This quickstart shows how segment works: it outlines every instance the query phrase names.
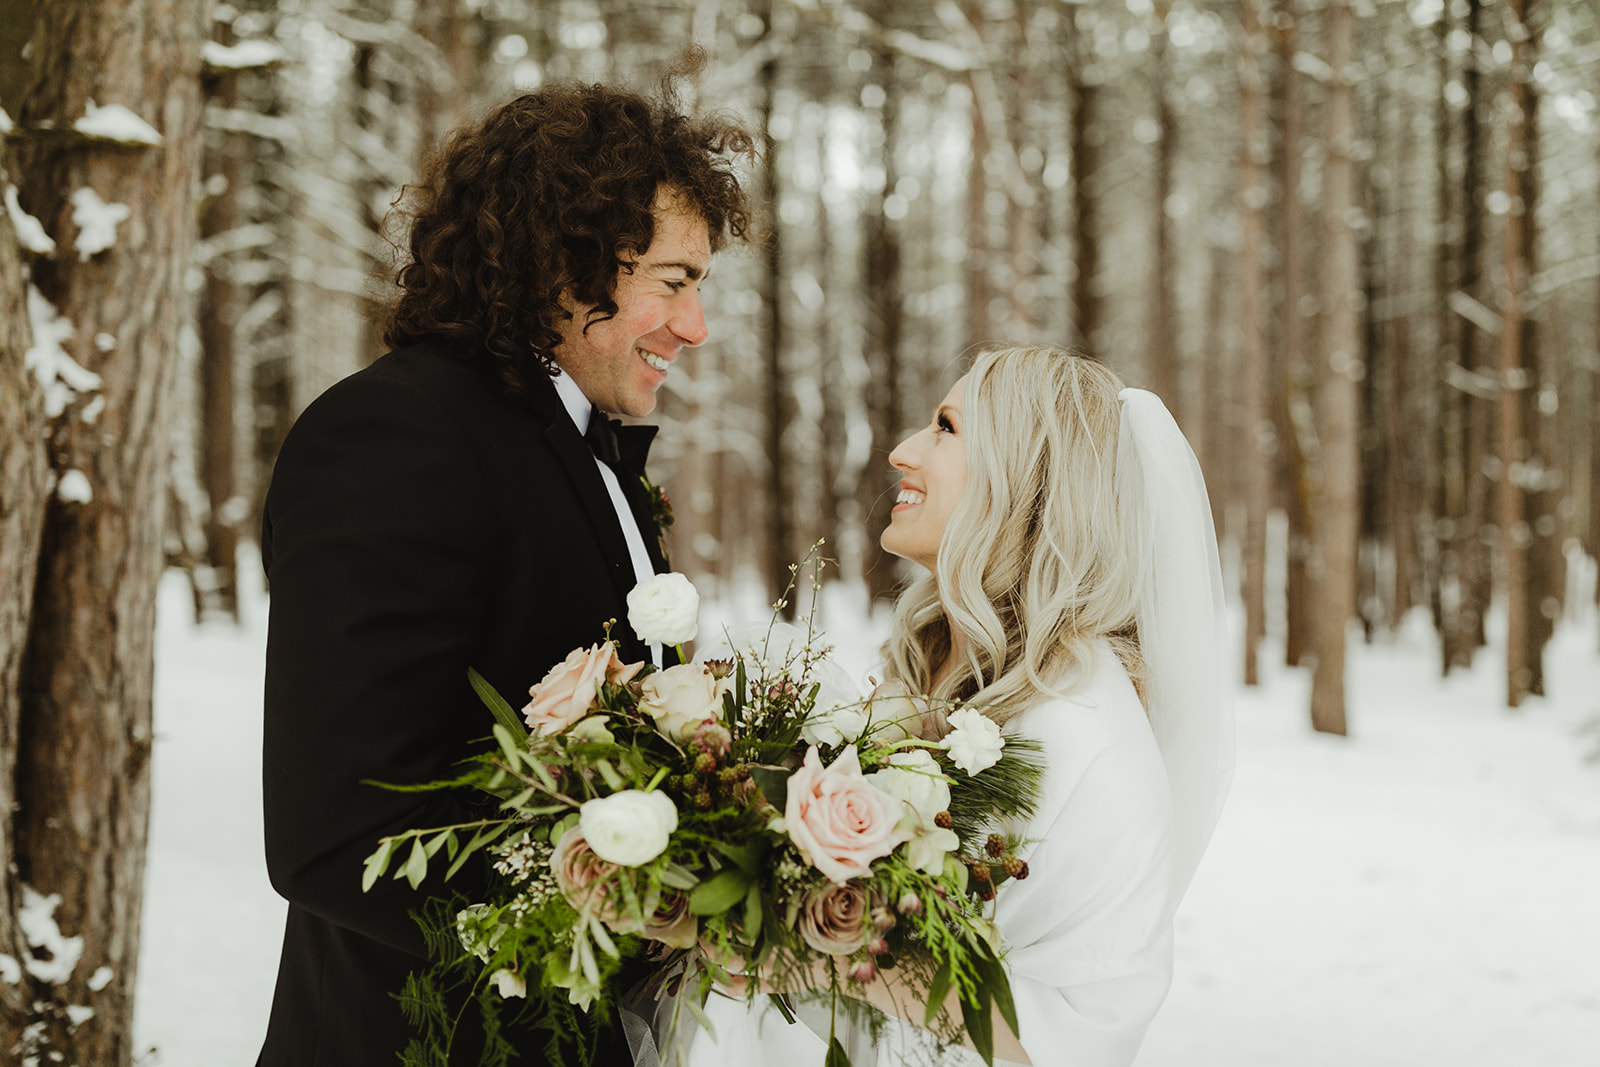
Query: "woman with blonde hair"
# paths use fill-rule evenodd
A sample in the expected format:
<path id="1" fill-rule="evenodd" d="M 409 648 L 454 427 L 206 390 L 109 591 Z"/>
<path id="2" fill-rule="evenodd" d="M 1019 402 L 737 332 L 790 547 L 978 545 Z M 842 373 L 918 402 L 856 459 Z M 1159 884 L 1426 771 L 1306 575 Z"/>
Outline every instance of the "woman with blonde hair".
<path id="1" fill-rule="evenodd" d="M 994 905 L 1021 1036 L 995 1018 L 995 1061 L 1069 1067 L 1128 1067 L 1171 982 L 1173 914 L 1205 847 L 1232 773 L 1231 709 L 1225 682 L 1225 617 L 1216 545 L 1203 479 L 1192 452 L 1162 402 L 1150 392 L 1126 388 L 1104 364 L 1054 347 L 1007 347 L 981 353 L 922 428 L 889 456 L 902 481 L 882 546 L 926 569 L 901 596 L 887 650 L 887 676 L 911 691 L 981 709 L 1009 733 L 1039 740 L 1046 768 L 1042 800 L 1022 834 L 1030 877 L 1000 885 Z M 887 971 L 874 982 L 846 988 L 890 1017 L 873 1043 L 862 1029 L 849 1044 L 856 1066 L 930 1062 L 938 1051 L 931 1034 L 919 1028 L 927 992 L 896 984 Z M 820 1064 L 825 1046 L 807 1030 L 729 1003 L 717 1010 L 715 1050 L 696 1043 L 696 1067 L 732 1054 L 767 1064 Z M 953 1047 L 942 1062 L 979 1063 L 972 1051 Z"/>

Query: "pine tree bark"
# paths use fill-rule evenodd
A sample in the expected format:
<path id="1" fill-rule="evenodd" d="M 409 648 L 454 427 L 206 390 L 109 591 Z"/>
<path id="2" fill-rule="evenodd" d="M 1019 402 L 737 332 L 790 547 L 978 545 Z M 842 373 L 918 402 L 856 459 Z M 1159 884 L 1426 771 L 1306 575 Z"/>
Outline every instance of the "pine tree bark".
<path id="1" fill-rule="evenodd" d="M 0 513 L 0 857 L 17 857 L 15 821 L 5 815 L 21 806 L 17 790 L 18 739 L 22 718 L 21 667 L 33 609 L 35 581 L 51 474 L 47 450 L 48 423 L 39 382 L 25 366 L 23 356 L 33 341 L 28 319 L 25 271 L 9 213 L 0 213 L 0 427 L 0 492 L 4 492 Z M 18 961 L 28 959 L 28 944 L 16 918 L 22 906 L 17 877 L 0 872 L 0 953 Z M 0 982 L 0 1048 L 11 1049 L 31 1015 L 31 992 L 23 983 Z M 0 185 L 12 181 L 0 141 Z"/>
<path id="2" fill-rule="evenodd" d="M 1322 189 L 1324 234 L 1321 283 L 1325 341 L 1318 400 L 1320 459 L 1317 515 L 1315 664 L 1312 675 L 1311 718 L 1314 730 L 1342 735 L 1347 732 L 1345 690 L 1346 624 L 1354 612 L 1359 495 L 1359 381 L 1362 371 L 1359 329 L 1359 283 L 1356 236 L 1350 216 L 1353 208 L 1354 87 L 1351 80 L 1355 15 L 1349 3 L 1336 0 L 1327 9 L 1326 37 L 1327 63 L 1331 69 L 1325 106 L 1326 154 Z"/>
<path id="3" fill-rule="evenodd" d="M 1269 145 L 1265 114 L 1266 90 L 1262 61 L 1268 47 L 1256 0 L 1243 0 L 1239 6 L 1245 40 L 1240 55 L 1240 112 L 1242 128 L 1240 195 L 1242 234 L 1238 271 L 1241 343 L 1241 362 L 1238 379 L 1241 430 L 1238 454 L 1245 523 L 1240 540 L 1242 558 L 1241 592 L 1246 612 L 1244 683 L 1253 686 L 1259 684 L 1258 650 L 1265 633 L 1265 529 L 1270 490 L 1269 446 L 1272 430 L 1266 403 L 1267 353 L 1267 323 L 1264 266 Z"/>
<path id="4" fill-rule="evenodd" d="M 10 866 L 3 874 L 12 931 L 18 904 L 41 899 L 63 937 L 81 939 L 76 948 L 16 945 L 24 974 L 6 989 L 0 1017 L 0 1047 L 22 1059 L 122 1067 L 133 1061 L 132 1022 L 148 816 L 155 589 L 162 564 L 163 509 L 177 337 L 187 307 L 183 278 L 192 254 L 201 108 L 199 77 L 204 4 L 195 0 L 48 0 L 17 13 L 26 24 L 32 61 L 17 68 L 11 52 L 0 59 L 4 103 L 22 132 L 49 126 L 55 133 L 23 138 L 13 156 L 21 201 L 57 240 L 56 257 L 34 263 L 33 282 L 73 330 L 62 345 L 77 363 L 100 378 L 98 390 L 80 389 L 50 426 L 50 456 L 61 482 L 45 514 L 20 677 L 21 700 L 15 750 L 18 809 L 5 808 Z M 68 134 L 92 98 L 100 107 L 125 106 L 160 134 L 160 145 L 113 143 Z M 84 188 L 130 209 L 107 249 L 84 245 L 69 197 Z"/>

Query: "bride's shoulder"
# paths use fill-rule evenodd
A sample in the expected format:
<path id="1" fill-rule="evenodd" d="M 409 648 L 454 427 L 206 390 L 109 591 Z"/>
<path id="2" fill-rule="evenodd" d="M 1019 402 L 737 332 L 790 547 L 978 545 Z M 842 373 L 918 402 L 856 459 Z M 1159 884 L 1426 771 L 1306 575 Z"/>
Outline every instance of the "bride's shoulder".
<path id="1" fill-rule="evenodd" d="M 1018 732 L 1047 742 L 1059 741 L 1080 749 L 1086 745 L 1105 744 L 1150 736 L 1150 730 L 1147 716 L 1130 677 L 1108 642 L 1096 641 L 1094 661 L 1084 665 L 1083 673 L 1071 690 L 1062 696 L 1043 699 L 1012 719 L 1010 725 Z"/>

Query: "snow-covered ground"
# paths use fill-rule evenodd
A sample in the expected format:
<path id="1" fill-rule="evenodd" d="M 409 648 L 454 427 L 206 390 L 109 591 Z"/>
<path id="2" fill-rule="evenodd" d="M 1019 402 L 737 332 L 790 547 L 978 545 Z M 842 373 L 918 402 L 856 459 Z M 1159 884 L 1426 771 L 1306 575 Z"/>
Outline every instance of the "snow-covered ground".
<path id="1" fill-rule="evenodd" d="M 1592 610 L 1559 631 L 1548 656 L 1549 700 L 1532 700 L 1516 713 L 1499 707 L 1501 662 L 1491 648 L 1470 673 L 1437 680 L 1435 642 L 1421 618 L 1376 646 L 1352 646 L 1349 739 L 1316 736 L 1308 729 L 1306 673 L 1278 668 L 1238 699 L 1239 767 L 1225 817 L 1178 918 L 1177 971 L 1172 994 L 1150 1033 L 1138 1067 L 1592 1067 L 1600 1058 L 1600 636 Z M 244 626 L 192 624 L 184 580 L 170 575 L 161 593 L 158 633 L 154 799 L 136 1024 L 142 1067 L 229 1067 L 254 1063 L 271 998 L 285 907 L 268 885 L 261 855 L 259 752 L 265 603 L 247 598 Z M 885 620 L 862 620 L 859 602 L 842 590 L 824 605 L 830 633 L 846 666 L 864 671 Z M 759 617 L 765 608 L 749 597 L 724 610 L 735 619 Z"/>

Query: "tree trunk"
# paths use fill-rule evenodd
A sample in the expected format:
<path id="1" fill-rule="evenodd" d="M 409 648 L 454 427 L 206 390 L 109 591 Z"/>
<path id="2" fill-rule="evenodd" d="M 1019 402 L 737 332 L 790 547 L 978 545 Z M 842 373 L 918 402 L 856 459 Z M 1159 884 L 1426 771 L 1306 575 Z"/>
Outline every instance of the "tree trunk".
<path id="1" fill-rule="evenodd" d="M 903 429 L 903 408 L 900 388 L 904 310 L 900 235 L 882 208 L 897 182 L 896 151 L 900 86 L 896 74 L 896 58 L 893 51 L 884 46 L 874 50 L 871 77 L 884 93 L 878 120 L 881 133 L 877 162 L 885 175 L 884 189 L 865 191 L 863 227 L 866 362 L 871 371 L 867 411 L 873 446 L 871 459 L 858 487 L 859 512 L 866 517 L 866 582 L 873 602 L 891 602 L 898 588 L 899 562 L 879 546 L 879 537 L 888 524 L 895 497 L 886 459 Z M 969 285 L 986 276 L 987 258 L 979 255 L 977 268 L 969 257 Z M 874 13 L 886 19 L 891 11 L 886 3 Z M 982 123 L 977 104 L 973 105 L 974 122 Z M 986 289 L 982 298 L 969 296 L 969 315 L 972 300 L 987 301 Z"/>
<path id="2" fill-rule="evenodd" d="M 1265 252 L 1265 208 L 1268 202 L 1267 170 L 1270 154 L 1265 116 L 1265 84 L 1261 61 L 1268 47 L 1255 0 L 1245 0 L 1240 6 L 1244 35 L 1240 75 L 1240 112 L 1242 128 L 1240 195 L 1242 234 L 1239 262 L 1239 288 L 1241 363 L 1239 368 L 1240 420 L 1239 461 L 1245 525 L 1240 538 L 1242 573 L 1241 590 L 1246 612 L 1244 682 L 1251 686 L 1259 684 L 1258 649 L 1265 632 L 1265 532 L 1270 483 L 1268 447 L 1272 433 L 1266 405 L 1267 325 L 1263 261 Z"/>
<path id="3" fill-rule="evenodd" d="M 0 213 L 0 427 L 0 479 L 5 501 L 0 508 L 0 673 L 0 813 L 12 813 L 21 806 L 17 790 L 18 738 L 22 720 L 21 667 L 33 609 L 37 563 L 52 474 L 49 468 L 44 400 L 35 375 L 25 367 L 23 355 L 33 342 L 27 310 L 27 283 L 9 213 Z M 0 953 L 16 960 L 28 960 L 26 936 L 16 920 L 23 905 L 16 875 L 0 873 Z M 31 1019 L 32 990 L 21 982 L 0 981 L 0 1048 L 11 1049 Z M 0 814 L 0 857 L 18 856 L 14 820 Z M 0 141 L 0 186 L 12 180 Z"/>
<path id="4" fill-rule="evenodd" d="M 23 201 L 57 239 L 56 259 L 35 264 L 33 283 L 73 330 L 62 346 L 77 364 L 99 376 L 98 389 L 81 379 L 50 428 L 50 454 L 60 480 L 44 520 L 20 683 L 23 695 L 15 759 L 19 809 L 10 810 L 11 864 L 4 875 L 10 909 L 33 902 L 34 954 L 21 945 L 24 975 L 6 986 L 0 1046 L 21 1060 L 119 1066 L 133 1061 L 132 1020 L 148 820 L 155 590 L 162 563 L 162 519 L 177 340 L 187 301 L 183 279 L 192 253 L 201 110 L 199 74 L 204 5 L 198 0 L 53 0 L 28 9 L 31 63 L 0 71 L 5 104 L 22 130 L 70 130 L 89 104 L 125 106 L 159 134 L 161 144 L 114 143 L 61 133 L 20 143 L 14 158 Z M 129 209 L 108 248 L 84 239 L 67 192 L 88 189 Z M 69 943 L 47 936 L 52 924 Z"/>
<path id="5" fill-rule="evenodd" d="M 215 249 L 206 263 L 197 326 L 200 343 L 200 407 L 199 474 L 209 503 L 204 529 L 206 559 L 203 580 L 193 575 L 198 602 L 239 619 L 236 555 L 241 524 L 249 514 L 239 496 L 236 449 L 236 368 L 239 358 L 236 335 L 241 295 L 233 279 L 234 258 Z M 244 148 L 240 134 L 224 130 L 207 131 L 203 171 L 208 189 L 200 214 L 200 239 L 214 241 L 241 225 L 240 195 L 244 181 Z M 220 69 L 206 78 L 207 103 L 230 110 L 238 106 L 238 72 Z M 218 38 L 225 44 L 233 44 L 230 34 Z"/>
<path id="6" fill-rule="evenodd" d="M 994 339 L 991 306 L 993 296 L 990 274 L 992 254 L 991 250 L 988 196 L 991 185 L 988 174 L 991 136 L 975 86 L 971 108 L 971 145 L 966 194 L 966 235 L 967 247 L 965 277 L 966 293 L 966 349 L 970 350 Z M 975 21 L 974 25 L 981 28 L 981 21 Z"/>
<path id="7" fill-rule="evenodd" d="M 1304 112 L 1301 82 L 1294 63 L 1299 27 L 1296 0 L 1280 0 L 1276 14 L 1279 106 L 1280 200 L 1278 211 L 1281 300 L 1273 392 L 1278 450 L 1278 501 L 1287 519 L 1284 656 L 1287 666 L 1300 666 L 1308 649 L 1311 620 L 1307 562 L 1312 528 L 1309 460 L 1314 436 L 1307 383 L 1305 312 L 1301 303 L 1308 294 L 1303 265 L 1300 183 Z"/>
<path id="8" fill-rule="evenodd" d="M 779 142 L 772 129 L 778 76 L 778 63 L 774 57 L 763 64 L 759 76 L 762 93 L 761 119 L 764 142 L 761 179 L 770 228 L 763 243 L 762 295 L 766 319 L 762 342 L 764 367 L 765 443 L 768 473 L 766 504 L 770 518 L 764 566 L 769 596 L 780 596 L 790 580 L 790 565 L 798 560 L 793 547 L 789 468 L 785 458 L 784 437 L 788 423 L 790 386 L 784 360 L 786 337 L 783 292 L 782 229 L 779 214 Z M 771 3 L 761 12 L 768 36 L 774 34 Z M 783 617 L 791 620 L 796 616 L 792 595 L 780 610 Z"/>
<path id="9" fill-rule="evenodd" d="M 1523 486 L 1527 471 L 1534 469 L 1523 427 L 1523 396 L 1531 381 L 1524 351 L 1525 296 L 1529 277 L 1533 204 L 1524 187 L 1524 173 L 1534 165 L 1528 154 L 1528 129 L 1537 118 L 1530 83 L 1533 56 L 1524 32 L 1534 0 L 1510 0 L 1506 16 L 1511 28 L 1512 59 L 1505 143 L 1505 192 L 1508 204 L 1502 236 L 1504 281 L 1502 298 L 1499 364 L 1497 518 L 1507 613 L 1506 662 L 1506 706 L 1517 708 L 1530 690 L 1534 672 L 1530 659 L 1533 592 L 1529 578 L 1529 548 L 1532 536 L 1526 519 Z"/>
<path id="10" fill-rule="evenodd" d="M 1177 128 L 1170 93 L 1170 62 L 1164 12 L 1154 19 L 1151 51 L 1152 89 L 1157 131 L 1152 211 L 1154 224 L 1152 273 L 1145 355 L 1145 386 L 1164 400 L 1173 412 L 1184 410 L 1179 401 L 1179 364 L 1175 333 L 1175 278 L 1173 226 L 1166 207 L 1173 191 L 1173 173 Z M 1255 108 L 1261 110 L 1259 55 L 1255 57 L 1257 85 Z M 1253 9 L 1246 19 L 1260 31 L 1253 12 L 1254 0 L 1250 0 L 1242 6 Z M 1262 127 L 1259 141 L 1264 152 L 1266 141 L 1264 123 L 1256 123 Z M 1265 193 L 1264 171 L 1259 177 L 1261 193 Z M 1247 126 L 1246 138 L 1253 136 Z"/>
<path id="11" fill-rule="evenodd" d="M 1464 390 L 1456 399 L 1452 430 L 1459 435 L 1459 472 L 1452 472 L 1459 495 L 1450 514 L 1451 543 L 1449 551 L 1454 563 L 1456 597 L 1453 615 L 1448 613 L 1443 646 L 1446 670 L 1470 666 L 1475 650 L 1484 644 L 1483 629 L 1488 597 L 1489 558 L 1482 536 L 1488 517 L 1488 483 L 1483 470 L 1488 453 L 1488 403 Z M 1479 115 L 1482 79 L 1475 53 L 1481 41 L 1481 0 L 1469 0 L 1466 29 L 1474 45 L 1467 55 L 1463 78 L 1467 99 L 1462 118 L 1464 180 L 1461 199 L 1462 231 L 1455 289 L 1477 300 L 1484 299 L 1481 282 L 1484 235 L 1482 165 L 1485 149 Z M 1485 368 L 1479 354 L 1478 329 L 1467 316 L 1456 316 L 1456 357 L 1464 382 Z"/>
<path id="12" fill-rule="evenodd" d="M 1104 324 L 1103 302 L 1097 286 L 1100 266 L 1101 224 L 1097 205 L 1101 147 L 1105 136 L 1099 124 L 1099 100 L 1101 87 L 1086 76 L 1088 48 L 1083 45 L 1076 23 L 1078 8 L 1072 7 L 1066 16 L 1072 61 L 1065 64 L 1070 112 L 1070 182 L 1072 193 L 1072 280 L 1068 296 L 1073 314 L 1073 342 L 1089 356 L 1102 356 L 1100 332 Z"/>
<path id="13" fill-rule="evenodd" d="M 1326 48 L 1331 75 L 1326 100 L 1326 159 L 1322 190 L 1324 235 L 1321 282 L 1326 356 L 1318 396 L 1320 472 L 1317 514 L 1317 604 L 1310 715 L 1314 730 L 1342 735 L 1347 732 L 1345 692 L 1346 624 L 1354 612 L 1359 494 L 1359 381 L 1362 371 L 1358 317 L 1359 289 L 1356 236 L 1350 215 L 1354 207 L 1351 151 L 1354 138 L 1352 67 L 1354 16 L 1350 3 L 1336 0 L 1327 9 Z"/>

